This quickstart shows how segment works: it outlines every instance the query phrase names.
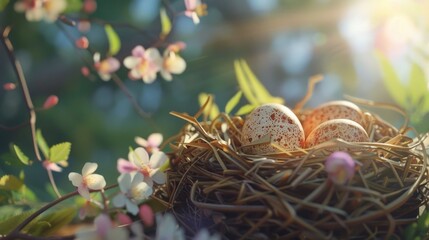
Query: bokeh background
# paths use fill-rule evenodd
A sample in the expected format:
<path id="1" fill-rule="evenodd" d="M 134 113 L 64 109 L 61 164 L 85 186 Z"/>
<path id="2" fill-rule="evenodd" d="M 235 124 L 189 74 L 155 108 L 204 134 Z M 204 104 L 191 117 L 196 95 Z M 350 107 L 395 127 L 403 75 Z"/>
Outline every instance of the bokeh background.
<path id="1" fill-rule="evenodd" d="M 188 46 L 181 54 L 187 62 L 187 70 L 182 74 L 174 77 L 173 82 L 166 82 L 160 77 L 150 85 L 127 79 L 127 70 L 122 67 L 119 73 L 128 88 L 144 110 L 151 113 L 151 118 L 141 118 L 135 110 L 126 95 L 112 82 L 104 82 L 95 76 L 88 78 L 82 75 L 80 69 L 91 57 L 84 51 L 76 50 L 57 25 L 62 23 L 28 22 L 22 13 L 15 13 L 12 0 L 0 14 L 0 27 L 14 26 L 10 37 L 15 47 L 15 55 L 22 63 L 35 106 L 41 106 L 46 97 L 53 94 L 59 96 L 59 104 L 50 110 L 38 112 L 37 125 L 42 131 L 49 144 L 67 141 L 72 143 L 70 166 L 61 173 L 53 173 L 62 191 L 70 191 L 72 187 L 67 178 L 68 171 L 79 171 L 85 162 L 99 162 L 99 172 L 103 174 L 109 183 L 115 183 L 117 175 L 116 162 L 118 158 L 127 156 L 129 147 L 136 147 L 134 136 L 147 137 L 150 133 L 159 132 L 166 138 L 177 133 L 183 125 L 183 121 L 170 115 L 170 111 L 194 113 L 198 110 L 198 94 L 202 92 L 214 94 L 219 106 L 223 106 L 238 90 L 233 65 L 234 59 L 244 58 L 272 95 L 283 97 L 289 107 L 293 107 L 305 94 L 309 77 L 321 73 L 325 78 L 316 88 L 308 107 L 313 107 L 330 100 L 342 99 L 347 95 L 378 101 L 394 103 L 385 86 L 375 52 L 381 52 L 390 60 L 403 83 L 407 84 L 410 67 L 416 60 L 424 67 L 429 56 L 427 31 L 429 17 L 425 11 L 429 8 L 429 2 L 424 0 L 298 0 L 294 1 L 278 0 L 207 0 L 208 15 L 201 18 L 201 23 L 196 25 L 181 13 L 174 18 L 173 32 L 168 41 L 184 41 Z M 160 29 L 159 10 L 162 4 L 160 0 L 99 0 L 97 9 L 89 18 L 112 22 L 122 41 L 122 49 L 116 56 L 121 62 L 129 53 L 137 43 L 149 48 L 157 40 Z M 13 126 L 28 120 L 28 114 L 20 91 L 5 91 L 0 89 L 0 125 Z M 0 153 L 8 152 L 10 142 L 17 144 L 33 159 L 29 126 L 13 130 L 0 129 Z M 26 170 L 28 184 L 43 196 L 47 188 L 48 179 L 40 164 L 36 163 Z M 94 22 L 87 36 L 93 49 L 102 52 L 107 52 L 108 43 L 102 26 Z M 0 47 L 0 84 L 17 81 L 4 49 Z M 404 121 L 399 114 L 377 110 L 382 116 L 399 125 Z M 425 116 L 412 124 L 421 132 L 426 132 L 429 128 L 425 122 L 429 119 Z M 183 1 L 163 1 L 178 13 L 185 9 Z M 75 38 L 83 34 L 70 27 L 62 25 Z M 0 163 L 0 172 L 19 171 Z M 83 16 L 70 11 L 69 17 Z"/>

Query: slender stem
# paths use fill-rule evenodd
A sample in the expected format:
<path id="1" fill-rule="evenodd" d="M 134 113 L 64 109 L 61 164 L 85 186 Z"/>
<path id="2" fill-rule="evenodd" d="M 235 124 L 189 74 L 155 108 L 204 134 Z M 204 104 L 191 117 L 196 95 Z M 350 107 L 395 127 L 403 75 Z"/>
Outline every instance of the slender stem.
<path id="1" fill-rule="evenodd" d="M 46 169 L 48 174 L 49 179 L 54 191 L 58 198 L 61 198 L 61 195 L 56 185 L 52 172 L 50 169 Z"/>
<path id="2" fill-rule="evenodd" d="M 37 240 L 71 240 L 76 238 L 75 235 L 62 236 L 58 236 L 40 237 L 33 236 L 26 234 L 21 233 L 17 233 L 11 238 L 10 237 L 0 238 L 0 239 L 20 239 Z"/>
<path id="3" fill-rule="evenodd" d="M 3 237 L 4 240 L 11 239 L 16 239 L 17 234 L 26 226 L 41 214 L 52 207 L 70 198 L 79 194 L 77 190 L 73 192 L 69 193 L 47 204 L 36 211 L 27 218 L 22 222 L 4 238 Z M 113 184 L 101 190 L 90 190 L 90 192 L 97 192 L 107 190 L 114 188 L 118 186 L 118 184 Z"/>
<path id="4" fill-rule="evenodd" d="M 37 159 L 42 162 L 42 159 L 37 145 L 36 134 L 36 114 L 29 90 L 27 84 L 23 71 L 22 67 L 20 63 L 16 58 L 14 54 L 14 49 L 12 44 L 8 37 L 12 27 L 7 26 L 3 31 L 1 41 L 3 46 L 5 47 L 7 51 L 8 57 L 13 66 L 14 71 L 18 79 L 20 84 L 20 88 L 25 100 L 26 106 L 29 112 L 30 118 L 29 120 L 31 131 L 33 145 L 33 149 Z"/>

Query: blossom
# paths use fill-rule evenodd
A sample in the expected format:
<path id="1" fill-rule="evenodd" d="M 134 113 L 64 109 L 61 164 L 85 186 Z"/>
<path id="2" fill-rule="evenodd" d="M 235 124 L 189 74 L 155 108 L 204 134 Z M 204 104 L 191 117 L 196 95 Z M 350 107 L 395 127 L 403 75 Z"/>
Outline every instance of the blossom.
<path id="1" fill-rule="evenodd" d="M 55 95 L 50 95 L 45 101 L 43 105 L 43 109 L 46 110 L 51 108 L 58 104 L 59 100 L 59 98 Z"/>
<path id="2" fill-rule="evenodd" d="M 78 188 L 78 191 L 81 196 L 89 200 L 90 198 L 89 190 L 100 190 L 104 188 L 106 184 L 106 182 L 103 176 L 98 174 L 93 174 L 99 165 L 95 163 L 85 163 L 85 164 L 82 170 L 82 174 L 81 174 L 74 172 L 69 173 L 68 177 L 74 186 Z"/>
<path id="3" fill-rule="evenodd" d="M 94 66 L 102 80 L 106 81 L 110 80 L 111 76 L 111 74 L 119 69 L 120 65 L 119 61 L 117 59 L 113 57 L 109 57 L 105 59 L 101 60 L 100 58 L 100 54 L 98 52 L 94 54 L 93 58 L 94 62 Z"/>
<path id="4" fill-rule="evenodd" d="M 91 240 L 95 239 L 104 240 L 104 239 L 109 240 L 128 239 L 128 231 L 123 228 L 114 227 L 114 225 L 108 215 L 104 214 L 101 214 L 94 219 L 94 224 L 95 228 L 84 228 L 79 230 L 76 234 L 76 239 L 81 240 Z"/>
<path id="5" fill-rule="evenodd" d="M 201 0 L 185 0 L 185 6 L 186 8 L 185 15 L 193 20 L 194 24 L 198 24 L 200 21 L 199 17 L 202 16 L 207 15 L 207 5 L 202 3 Z"/>
<path id="6" fill-rule="evenodd" d="M 57 164 L 48 160 L 44 160 L 42 163 L 43 167 L 51 171 L 60 172 L 62 172 L 62 168 Z"/>
<path id="7" fill-rule="evenodd" d="M 163 62 L 162 67 L 160 73 L 163 78 L 168 81 L 172 81 L 172 74 L 179 74 L 183 73 L 186 68 L 186 63 L 184 59 L 179 55 L 178 56 L 178 52 L 186 47 L 186 45 L 182 42 L 177 42 L 167 47 L 163 54 Z"/>
<path id="8" fill-rule="evenodd" d="M 26 19 L 29 21 L 39 21 L 43 19 L 49 22 L 55 21 L 58 17 L 66 8 L 67 4 L 66 0 L 22 0 L 15 3 L 14 7 L 17 12 L 25 12 Z"/>
<path id="9" fill-rule="evenodd" d="M 152 154 L 150 160 L 147 151 L 143 148 L 139 147 L 132 151 L 128 154 L 129 161 L 122 158 L 118 159 L 117 168 L 120 173 L 125 173 L 140 172 L 144 176 L 144 180 L 149 186 L 153 186 L 153 181 L 159 184 L 164 184 L 166 181 L 166 175 L 160 168 L 168 161 L 168 157 L 165 153 L 161 151 L 157 151 Z"/>
<path id="10" fill-rule="evenodd" d="M 101 204 L 92 200 L 85 200 L 85 201 L 81 207 L 79 209 L 78 215 L 79 219 L 83 220 L 84 219 L 88 216 L 95 216 L 97 212 L 97 209 L 95 204 Z"/>
<path id="11" fill-rule="evenodd" d="M 6 83 L 4 84 L 3 85 L 3 89 L 7 91 L 11 91 L 15 89 L 16 88 L 16 84 L 14 83 Z"/>
<path id="12" fill-rule="evenodd" d="M 162 59 L 158 49 L 152 48 L 144 49 L 141 45 L 137 45 L 132 51 L 132 55 L 125 58 L 123 63 L 127 68 L 131 70 L 129 74 L 130 79 L 135 80 L 142 79 L 146 83 L 152 83 L 156 78 L 156 74 L 160 71 L 162 63 Z"/>
<path id="13" fill-rule="evenodd" d="M 193 240 L 219 240 L 222 238 L 217 234 L 215 234 L 211 236 L 208 230 L 206 229 L 202 229 L 197 233 L 198 234 L 194 236 Z"/>
<path id="14" fill-rule="evenodd" d="M 185 239 L 184 232 L 177 224 L 172 214 L 167 213 L 167 214 L 162 215 L 164 216 L 158 214 L 156 217 L 157 221 L 157 225 L 156 234 L 155 240 L 165 240 L 163 239 L 180 240 Z"/>
<path id="15" fill-rule="evenodd" d="M 153 191 L 151 187 L 147 183 L 143 182 L 144 175 L 137 173 L 133 176 L 128 173 L 120 175 L 118 179 L 119 187 L 121 192 L 113 198 L 113 202 L 114 206 L 119 207 L 126 206 L 127 211 L 134 215 L 136 215 L 139 211 L 138 205 L 141 201 L 149 198 Z"/>
<path id="16" fill-rule="evenodd" d="M 144 224 L 144 225 L 149 227 L 153 226 L 154 222 L 154 214 L 152 209 L 149 205 L 145 204 L 144 204 L 140 206 L 139 212 L 139 216 L 140 218 Z"/>
<path id="17" fill-rule="evenodd" d="M 355 171 L 355 166 L 356 164 L 350 155 L 346 152 L 337 151 L 333 153 L 329 156 L 325 162 L 325 170 L 327 171 L 329 179 L 336 184 L 342 185 L 346 183 L 354 177 Z"/>
<path id="18" fill-rule="evenodd" d="M 135 137 L 135 142 L 146 149 L 148 153 L 153 153 L 151 152 L 159 151 L 159 147 L 163 140 L 163 135 L 159 133 L 153 133 L 149 135 L 147 140 L 141 137 Z"/>

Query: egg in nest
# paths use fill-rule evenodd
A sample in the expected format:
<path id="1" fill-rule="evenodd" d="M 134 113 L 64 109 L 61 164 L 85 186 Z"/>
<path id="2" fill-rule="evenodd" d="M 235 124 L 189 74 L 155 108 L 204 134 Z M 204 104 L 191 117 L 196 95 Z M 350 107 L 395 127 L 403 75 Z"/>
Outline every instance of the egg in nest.
<path id="1" fill-rule="evenodd" d="M 282 152 L 282 150 L 294 150 L 302 147 L 304 142 L 304 132 L 301 124 L 297 116 L 287 107 L 283 105 L 274 103 L 265 104 L 255 109 L 247 116 L 242 129 L 242 136 L 243 152 L 250 154 L 265 154 Z M 251 145 L 256 142 L 261 141 L 265 138 L 268 138 L 266 143 Z M 271 144 L 270 141 L 281 148 L 278 148 Z"/>

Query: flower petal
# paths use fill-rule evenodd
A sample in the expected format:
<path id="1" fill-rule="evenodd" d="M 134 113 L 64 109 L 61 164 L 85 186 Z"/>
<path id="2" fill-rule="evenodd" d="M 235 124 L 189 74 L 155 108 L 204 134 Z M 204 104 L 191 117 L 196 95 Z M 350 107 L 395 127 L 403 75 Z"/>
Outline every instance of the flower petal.
<path id="1" fill-rule="evenodd" d="M 149 146 L 153 147 L 157 147 L 160 146 L 163 140 L 163 135 L 159 133 L 152 133 L 148 138 L 148 142 Z"/>
<path id="2" fill-rule="evenodd" d="M 86 176 L 91 174 L 95 172 L 98 167 L 98 165 L 99 164 L 95 163 L 87 162 L 89 163 L 85 163 L 84 167 L 82 169 L 82 176 Z"/>
<path id="3" fill-rule="evenodd" d="M 157 63 L 159 63 L 160 59 L 161 61 L 162 59 L 161 55 L 158 49 L 156 48 L 150 48 L 146 50 L 145 54 L 144 54 L 146 59 L 149 60 L 153 61 Z"/>
<path id="4" fill-rule="evenodd" d="M 101 214 L 95 218 L 94 221 L 94 225 L 95 225 L 98 236 L 102 236 L 103 237 L 107 236 L 108 231 L 112 228 L 112 222 L 110 218 L 110 217 L 105 214 Z"/>
<path id="5" fill-rule="evenodd" d="M 167 155 L 164 152 L 160 151 L 156 151 L 158 152 L 154 152 L 150 158 L 150 160 L 149 165 L 151 169 L 153 169 L 161 167 L 168 159 Z"/>
<path id="6" fill-rule="evenodd" d="M 126 173 L 130 173 L 138 170 L 136 166 L 132 163 L 131 162 L 124 159 L 120 158 L 117 163 L 117 168 L 118 172 L 122 173 L 122 174 Z"/>
<path id="7" fill-rule="evenodd" d="M 184 59 L 178 55 L 175 54 L 174 56 L 170 56 L 168 60 L 167 58 L 168 64 L 168 71 L 174 74 L 179 74 L 183 73 L 186 68 L 186 63 Z"/>
<path id="8" fill-rule="evenodd" d="M 137 204 L 134 203 L 128 199 L 126 199 L 126 208 L 128 212 L 134 215 L 137 215 L 138 211 L 139 213 L 139 209 L 137 205 Z"/>
<path id="9" fill-rule="evenodd" d="M 171 73 L 165 70 L 166 69 L 161 69 L 160 73 L 163 78 L 167 81 L 172 81 L 173 78 L 172 77 Z"/>
<path id="10" fill-rule="evenodd" d="M 78 186 L 78 191 L 81 196 L 88 200 L 90 200 L 90 196 L 89 189 L 84 185 L 82 184 Z"/>
<path id="11" fill-rule="evenodd" d="M 103 189 L 106 185 L 106 182 L 103 176 L 98 174 L 92 174 L 85 177 L 85 179 L 86 185 L 89 186 L 87 187 L 93 190 L 99 190 Z"/>
<path id="12" fill-rule="evenodd" d="M 120 65 L 119 61 L 115 58 L 114 57 L 110 57 L 107 59 L 106 60 L 109 66 L 109 68 L 108 72 L 111 73 L 112 73 L 118 70 L 120 66 Z"/>
<path id="13" fill-rule="evenodd" d="M 131 192 L 132 194 L 131 198 L 136 201 L 139 202 L 148 198 L 153 193 L 153 189 L 146 183 L 144 182 L 140 182 L 140 183 L 134 186 Z"/>
<path id="14" fill-rule="evenodd" d="M 152 176 L 151 175 L 152 180 L 158 184 L 163 184 L 165 183 L 167 178 L 166 174 L 158 169 L 159 170 L 156 170 Z"/>
<path id="15" fill-rule="evenodd" d="M 82 175 L 74 172 L 70 172 L 72 173 L 69 173 L 68 177 L 71 182 L 72 182 L 73 186 L 77 187 L 81 184 L 83 180 Z"/>
<path id="16" fill-rule="evenodd" d="M 126 198 L 124 194 L 121 193 L 117 195 L 113 198 L 112 202 L 114 206 L 120 208 L 124 206 L 125 206 L 127 198 Z"/>
<path id="17" fill-rule="evenodd" d="M 131 175 L 127 173 L 123 174 L 122 174 L 118 177 L 118 181 L 121 192 L 126 193 L 129 191 L 132 185 L 131 184 Z"/>
<path id="18" fill-rule="evenodd" d="M 139 145 L 143 147 L 148 147 L 148 143 L 147 140 L 141 137 L 136 136 L 135 138 L 135 142 Z"/>
<path id="19" fill-rule="evenodd" d="M 134 47 L 132 51 L 132 56 L 136 57 L 137 58 L 143 58 L 145 53 L 145 50 L 143 46 L 139 45 L 135 47 Z"/>
<path id="20" fill-rule="evenodd" d="M 141 60 L 141 59 L 134 56 L 129 56 L 125 58 L 123 62 L 124 66 L 129 69 L 133 69 L 134 68 L 138 65 Z"/>
<path id="21" fill-rule="evenodd" d="M 133 186 L 134 186 L 142 182 L 143 182 L 144 178 L 143 174 L 140 173 L 136 173 L 133 178 L 131 184 Z"/>
<path id="22" fill-rule="evenodd" d="M 141 168 L 149 164 L 149 156 L 147 152 L 144 148 L 140 147 L 139 147 L 134 150 L 135 151 L 130 151 L 128 157 L 130 161 L 131 162 L 139 168 Z"/>

